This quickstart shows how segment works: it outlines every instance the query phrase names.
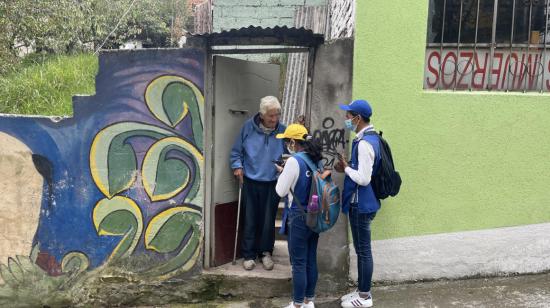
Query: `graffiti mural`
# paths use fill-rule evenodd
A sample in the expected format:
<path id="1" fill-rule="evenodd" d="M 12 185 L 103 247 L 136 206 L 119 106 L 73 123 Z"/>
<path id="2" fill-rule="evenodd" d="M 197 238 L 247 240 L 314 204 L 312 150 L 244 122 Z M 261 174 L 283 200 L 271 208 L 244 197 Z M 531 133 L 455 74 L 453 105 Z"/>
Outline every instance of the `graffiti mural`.
<path id="1" fill-rule="evenodd" d="M 1 248 L 10 258 L 0 260 L 0 297 L 22 285 L 27 280 L 42 275 L 45 284 L 58 287 L 85 273 L 89 274 L 112 266 L 134 275 L 164 279 L 198 268 L 202 242 L 202 222 L 204 163 L 203 132 L 204 98 L 204 51 L 197 49 L 189 49 L 107 53 L 100 55 L 100 68 L 96 80 L 96 95 L 88 97 L 75 97 L 74 117 L 59 119 L 32 117 L 0 116 L 0 134 L 8 136 L 27 148 L 36 172 L 42 176 L 37 185 L 41 185 L 41 195 L 34 199 L 40 206 L 35 208 L 38 222 L 35 230 L 23 230 L 34 235 L 25 256 L 19 248 L 13 249 L 8 245 Z M 12 220 L 24 222 L 29 216 L 10 214 Z M 6 219 L 7 210 L 0 202 L 0 219 Z M 17 234 L 18 230 L 0 230 Z"/>
<path id="2" fill-rule="evenodd" d="M 322 145 L 323 153 L 323 165 L 327 167 L 332 167 L 336 161 L 337 157 L 337 153 L 344 153 L 347 141 L 345 137 L 345 129 L 341 128 L 335 127 L 335 121 L 332 117 L 327 117 L 322 120 L 322 128 L 314 131 L 312 137 L 318 142 Z"/>

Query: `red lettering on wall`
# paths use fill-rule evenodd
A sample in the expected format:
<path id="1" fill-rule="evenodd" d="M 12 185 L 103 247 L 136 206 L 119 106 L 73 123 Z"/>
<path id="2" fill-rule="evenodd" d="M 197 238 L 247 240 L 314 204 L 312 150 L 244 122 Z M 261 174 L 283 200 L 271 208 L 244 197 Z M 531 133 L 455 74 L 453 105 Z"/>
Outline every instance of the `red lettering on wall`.
<path id="1" fill-rule="evenodd" d="M 501 84 L 500 89 L 506 89 L 509 87 L 504 87 L 504 84 L 506 80 L 508 75 L 509 75 L 509 68 L 510 58 L 510 54 L 508 54 L 506 58 L 506 60 L 504 64 L 504 70 L 502 78 L 502 80 Z"/>
<path id="2" fill-rule="evenodd" d="M 494 55 L 494 59 L 498 59 L 498 65 L 496 69 L 494 68 L 492 69 L 491 74 L 496 76 L 495 80 L 496 79 L 494 83 L 492 82 L 490 86 L 492 88 L 497 88 L 498 90 L 498 86 L 501 74 L 502 66 L 503 53 L 495 52 Z M 493 68 L 494 66 L 495 68 L 494 62 L 493 63 Z M 493 77 L 494 76 L 490 77 L 493 78 Z"/>
<path id="3" fill-rule="evenodd" d="M 546 80 L 546 89 L 549 90 L 550 90 L 550 79 L 548 80 Z M 549 60 L 547 68 L 547 71 L 550 75 L 550 62 Z"/>
<path id="4" fill-rule="evenodd" d="M 454 83 L 456 79 L 456 71 L 455 71 L 457 60 L 457 55 L 452 51 L 448 52 L 443 61 L 442 67 L 441 70 L 441 83 L 444 89 L 449 89 Z M 446 74 L 445 73 L 445 68 L 448 63 L 453 66 L 453 73 L 448 75 L 450 75 L 454 78 L 448 83 L 446 83 L 445 78 Z M 454 57 L 454 62 L 449 63 L 449 61 L 448 61 L 450 57 Z"/>
<path id="5" fill-rule="evenodd" d="M 476 89 L 483 89 L 485 84 L 485 79 L 487 67 L 488 57 L 488 53 L 485 53 L 485 58 L 483 67 L 481 67 L 479 62 L 478 55 L 476 52 L 475 57 L 476 69 L 473 71 L 471 83 L 472 83 L 472 87 Z M 480 75 L 478 74 L 482 74 L 481 83 L 476 83 L 475 79 L 477 75 Z"/>
<path id="6" fill-rule="evenodd" d="M 437 58 L 437 62 L 440 67 L 440 55 L 438 51 L 434 51 L 428 56 L 427 63 L 428 67 L 428 71 L 432 73 L 434 77 L 434 78 L 433 82 L 431 82 L 429 77 L 430 76 L 426 77 L 426 83 L 429 89 L 430 88 L 435 88 L 438 82 L 439 78 L 439 73 L 438 69 L 433 66 L 432 65 L 432 58 L 436 57 Z"/>
<path id="7" fill-rule="evenodd" d="M 519 63 L 520 67 L 520 73 L 518 79 L 517 85 L 516 85 L 515 89 L 522 89 L 523 87 L 523 83 L 527 74 L 528 67 L 526 61 L 525 62 L 526 55 L 524 52 L 522 55 L 521 62 Z"/>
<path id="8" fill-rule="evenodd" d="M 529 76 L 528 77 L 528 85 L 529 89 L 533 89 L 535 86 L 539 82 L 535 83 L 535 76 L 537 76 L 538 66 L 539 60 L 539 56 L 537 53 L 536 55 L 530 54 L 528 58 L 528 70 L 527 72 Z M 534 61 L 532 61 L 532 56 L 534 56 Z M 538 82 L 538 77 L 536 79 Z"/>
<path id="9" fill-rule="evenodd" d="M 473 52 L 461 52 L 459 56 L 467 58 L 468 60 L 466 64 L 462 70 L 459 69 L 460 77 L 458 80 L 456 87 L 458 89 L 466 89 L 468 88 L 468 84 L 464 83 L 462 83 L 462 81 L 466 75 L 472 73 L 470 72 L 472 71 L 468 72 L 468 68 L 469 68 L 472 62 L 473 56 Z M 473 72 L 473 67 L 472 70 Z"/>
<path id="10" fill-rule="evenodd" d="M 513 53 L 508 57 L 509 59 L 507 67 L 507 75 L 511 75 L 511 77 L 508 77 L 512 80 L 512 84 L 510 87 L 510 80 L 507 83 L 507 89 L 514 89 L 517 76 L 517 72 L 519 63 L 519 58 L 517 54 Z M 512 58 L 514 58 L 515 62 L 515 65 L 512 71 Z"/>

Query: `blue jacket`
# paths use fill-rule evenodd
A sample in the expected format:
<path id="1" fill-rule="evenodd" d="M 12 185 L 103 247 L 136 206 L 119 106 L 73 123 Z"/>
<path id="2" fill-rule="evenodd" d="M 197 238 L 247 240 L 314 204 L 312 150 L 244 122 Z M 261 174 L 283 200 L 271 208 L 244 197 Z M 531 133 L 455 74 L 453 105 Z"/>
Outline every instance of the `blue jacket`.
<path id="1" fill-rule="evenodd" d="M 279 232 L 281 234 L 286 234 L 286 225 L 290 211 L 296 211 L 301 214 L 303 214 L 303 210 L 306 210 L 307 210 L 308 202 L 310 196 L 312 181 L 312 175 L 306 163 L 300 156 L 296 154 L 292 156 L 297 160 L 299 167 L 299 176 L 295 186 L 293 190 L 295 195 L 299 200 L 303 208 L 302 211 L 294 198 L 292 204 L 288 208 L 288 197 L 285 201 L 285 206 L 282 219 L 282 226 Z"/>
<path id="2" fill-rule="evenodd" d="M 275 137 L 277 133 L 283 133 L 286 128 L 283 124 L 279 123 L 273 132 L 269 134 L 265 134 L 259 126 L 260 120 L 259 113 L 245 122 L 233 145 L 230 156 L 231 169 L 243 168 L 245 177 L 253 180 L 266 182 L 271 181 L 276 181 L 277 177 L 277 172 L 274 166 L 273 160 L 279 159 L 284 151 L 284 141 Z"/>
<path id="3" fill-rule="evenodd" d="M 380 200 L 377 199 L 370 183 L 366 186 L 360 186 L 356 183 L 348 176 L 346 174 L 344 181 L 344 189 L 342 195 L 342 212 L 347 213 L 352 202 L 353 203 L 358 203 L 359 213 L 372 213 L 377 212 L 380 208 Z M 380 162 L 380 144 L 379 137 L 375 135 L 369 135 L 365 134 L 361 140 L 364 140 L 370 143 L 373 148 L 375 155 L 375 159 L 373 168 L 373 172 L 379 168 Z M 349 166 L 353 169 L 358 170 L 358 148 L 359 140 L 354 140 L 352 144 L 352 150 L 351 159 Z"/>

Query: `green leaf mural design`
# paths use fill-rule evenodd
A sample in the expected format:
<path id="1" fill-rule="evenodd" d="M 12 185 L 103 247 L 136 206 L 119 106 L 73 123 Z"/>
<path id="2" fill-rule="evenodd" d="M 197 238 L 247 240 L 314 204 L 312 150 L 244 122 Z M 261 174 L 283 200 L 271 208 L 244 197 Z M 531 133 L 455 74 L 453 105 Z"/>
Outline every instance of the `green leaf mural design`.
<path id="1" fill-rule="evenodd" d="M 193 95 L 192 90 L 181 83 L 177 82 L 172 82 L 166 86 L 162 95 L 162 103 L 164 111 L 167 116 L 172 127 L 176 125 L 184 118 L 188 111 L 187 106 L 184 102 L 189 94 Z"/>
<path id="2" fill-rule="evenodd" d="M 161 76 L 150 83 L 147 88 L 145 95 L 145 100 L 148 107 L 155 117 L 170 127 L 174 127 L 182 121 L 189 112 L 191 114 L 192 128 L 194 141 L 196 145 L 202 153 L 203 147 L 203 124 L 202 119 L 204 112 L 204 98 L 200 90 L 194 84 L 187 80 L 178 76 Z"/>
<path id="3" fill-rule="evenodd" d="M 111 199 L 106 198 L 99 201 L 96 205 L 93 211 L 93 221 L 98 234 L 104 236 L 124 236 L 114 249 L 108 261 L 111 261 L 130 256 L 137 245 L 143 230 L 143 219 L 141 211 L 135 202 L 128 198 L 120 196 L 116 196 Z"/>
<path id="4" fill-rule="evenodd" d="M 87 270 L 90 264 L 88 257 L 84 253 L 80 252 L 71 252 L 64 256 L 62 261 L 61 268 L 63 273 L 76 274 L 81 273 Z"/>
<path id="5" fill-rule="evenodd" d="M 151 146 L 144 158 L 142 169 L 142 176 L 144 189 L 150 197 L 152 201 L 166 200 L 178 194 L 190 184 L 193 185 L 186 197 L 186 202 L 194 201 L 198 194 L 200 186 L 202 170 L 204 159 L 198 149 L 191 144 L 180 138 L 174 137 L 170 137 L 159 140 Z M 185 161 L 173 158 L 167 159 L 167 154 L 172 151 L 180 151 L 192 160 L 194 164 L 194 174 L 190 183 L 190 178 L 191 172 Z M 202 205 L 202 199 L 201 203 L 195 202 Z"/>
<path id="6" fill-rule="evenodd" d="M 201 237 L 201 232 L 200 227 L 202 220 L 202 216 L 200 212 L 189 207 L 183 206 L 169 209 L 159 214 L 152 219 L 147 228 L 145 234 L 145 245 L 147 249 L 162 253 L 170 253 L 175 251 L 182 243 L 188 235 L 188 239 L 176 256 L 162 264 L 152 268 L 142 274 L 157 276 L 172 275 L 180 272 L 189 270 L 196 262 L 200 251 Z"/>
<path id="7" fill-rule="evenodd" d="M 135 151 L 128 142 L 130 138 L 138 136 L 145 136 L 155 139 L 159 139 L 171 136 L 175 136 L 175 134 L 167 130 L 151 125 L 135 122 L 121 122 L 106 127 L 99 132 L 93 140 L 90 152 L 90 168 L 93 180 L 97 186 L 105 196 L 111 198 L 115 195 L 131 187 L 135 181 L 137 170 L 137 164 Z"/>
<path id="8" fill-rule="evenodd" d="M 21 268 L 24 272 L 30 272 L 34 271 L 34 266 L 30 258 L 31 257 L 18 255 L 16 258 L 17 258 L 17 262 L 18 262 Z"/>
<path id="9" fill-rule="evenodd" d="M 4 281 L 5 284 L 12 286 L 16 286 L 18 283 L 18 282 L 7 266 L 3 264 L 0 264 L 0 275 Z"/>
<path id="10" fill-rule="evenodd" d="M 8 265 L 9 269 L 13 276 L 17 281 L 22 281 L 24 277 L 24 273 L 23 270 L 19 264 L 12 258 L 8 258 Z"/>

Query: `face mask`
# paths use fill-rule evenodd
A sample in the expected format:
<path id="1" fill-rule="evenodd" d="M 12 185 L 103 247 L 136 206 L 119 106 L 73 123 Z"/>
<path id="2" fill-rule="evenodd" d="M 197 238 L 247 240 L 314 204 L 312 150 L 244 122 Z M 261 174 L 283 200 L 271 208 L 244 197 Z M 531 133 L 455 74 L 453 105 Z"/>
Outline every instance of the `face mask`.
<path id="1" fill-rule="evenodd" d="M 352 131 L 355 131 L 357 127 L 357 125 L 354 125 L 353 122 L 353 118 L 351 119 L 346 119 L 344 123 L 345 124 L 345 128 Z"/>
<path id="2" fill-rule="evenodd" d="M 292 148 L 291 150 L 291 146 L 290 142 L 287 146 L 287 150 L 289 153 L 290 154 L 294 154 L 296 153 L 293 145 L 292 144 Z"/>

